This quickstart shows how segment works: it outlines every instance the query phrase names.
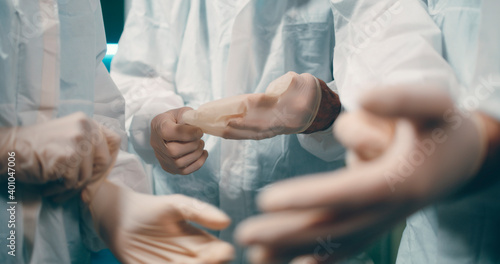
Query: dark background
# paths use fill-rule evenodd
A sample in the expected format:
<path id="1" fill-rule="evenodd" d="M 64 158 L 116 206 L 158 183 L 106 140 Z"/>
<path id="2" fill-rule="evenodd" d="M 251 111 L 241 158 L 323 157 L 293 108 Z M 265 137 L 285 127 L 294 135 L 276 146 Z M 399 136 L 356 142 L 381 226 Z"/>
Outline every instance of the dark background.
<path id="1" fill-rule="evenodd" d="M 102 8 L 104 22 L 106 33 L 107 43 L 117 43 L 122 33 L 125 19 L 125 0 L 101 0 L 101 4 Z"/>

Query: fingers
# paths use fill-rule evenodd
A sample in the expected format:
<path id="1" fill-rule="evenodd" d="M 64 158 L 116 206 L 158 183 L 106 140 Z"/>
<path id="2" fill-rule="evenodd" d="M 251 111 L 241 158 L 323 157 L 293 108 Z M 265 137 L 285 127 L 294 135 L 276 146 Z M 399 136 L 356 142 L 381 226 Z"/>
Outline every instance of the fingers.
<path id="1" fill-rule="evenodd" d="M 198 254 L 199 255 L 200 263 L 215 264 L 229 263 L 230 261 L 234 259 L 235 252 L 232 245 L 224 241 L 214 240 L 207 245 L 201 248 Z"/>
<path id="2" fill-rule="evenodd" d="M 288 261 L 297 256 L 305 254 L 314 254 L 318 263 L 330 263 L 334 260 L 338 260 L 361 249 L 394 223 L 405 216 L 407 212 L 399 207 L 393 207 L 389 206 L 368 210 L 361 210 L 350 216 L 341 220 L 330 220 L 323 223 L 319 222 L 315 224 L 307 223 L 302 221 L 308 213 L 313 219 L 317 214 L 317 210 L 295 211 L 272 213 L 271 215 L 252 218 L 241 224 L 237 231 L 237 240 L 245 245 L 258 248 L 257 252 L 250 252 L 251 263 L 280 263 L 284 260 Z"/>
<path id="3" fill-rule="evenodd" d="M 276 125 L 276 120 L 280 121 L 276 116 L 275 104 L 278 102 L 278 98 L 274 96 L 270 96 L 266 94 L 251 94 L 246 97 L 245 110 L 244 114 L 230 117 L 227 121 L 226 127 L 222 132 L 222 137 L 228 139 L 261 139 L 273 137 L 281 132 L 283 133 L 283 126 Z"/>
<path id="4" fill-rule="evenodd" d="M 394 86 L 385 88 L 371 90 L 364 94 L 361 100 L 362 107 L 375 114 L 386 117 L 406 117 L 418 119 L 441 119 L 443 114 L 448 110 L 453 108 L 454 104 L 448 92 L 438 86 L 430 87 Z"/>
<path id="5" fill-rule="evenodd" d="M 297 178 L 277 183 L 267 189 L 260 194 L 258 198 L 258 205 L 265 211 L 276 211 L 294 209 L 306 209 L 311 207 L 324 206 L 329 206 L 335 208 L 348 208 L 362 206 L 373 202 L 377 200 L 384 199 L 391 195 L 390 189 L 383 175 L 385 169 L 384 164 L 378 165 L 370 166 L 360 166 L 355 169 L 344 169 L 331 173 L 327 173 Z"/>
<path id="6" fill-rule="evenodd" d="M 203 136 L 203 132 L 199 128 L 192 126 L 183 124 L 179 124 L 176 117 L 183 108 L 179 109 L 175 109 L 159 115 L 155 117 L 152 121 L 151 126 L 152 133 L 156 133 L 162 139 L 167 142 L 173 141 L 186 142 L 194 141 L 199 140 Z"/>
<path id="7" fill-rule="evenodd" d="M 161 134 L 163 139 L 168 142 L 172 141 L 187 142 L 199 140 L 203 135 L 202 130 L 196 127 L 188 125 L 180 125 L 177 124 L 173 125 L 167 125 L 162 127 Z"/>
<path id="8" fill-rule="evenodd" d="M 292 239 L 287 241 L 287 239 L 303 231 L 308 231 L 314 227 L 326 222 L 333 221 L 334 216 L 330 211 L 322 209 L 312 209 L 310 210 L 305 210 L 285 211 L 267 214 L 251 218 L 239 225 L 235 233 L 236 240 L 243 245 L 260 244 L 268 245 L 274 243 L 285 244 L 289 246 L 295 245 L 296 240 Z"/>
<path id="9" fill-rule="evenodd" d="M 200 158 L 203 154 L 204 141 L 200 141 L 198 145 L 200 146 L 194 151 L 178 158 L 174 158 L 174 162 L 177 167 L 180 168 L 184 168 L 190 165 Z"/>
<path id="10" fill-rule="evenodd" d="M 238 117 L 229 120 L 227 126 L 236 130 L 248 130 L 254 132 L 258 132 L 269 129 L 270 125 L 270 124 L 269 120 L 265 119 L 253 119 L 242 117 Z"/>
<path id="11" fill-rule="evenodd" d="M 173 195 L 164 197 L 169 199 L 168 202 L 177 208 L 182 216 L 184 220 L 193 222 L 210 229 L 219 230 L 226 228 L 231 222 L 230 218 L 223 212 L 217 208 L 211 205 L 193 198 L 182 195 Z"/>
<path id="12" fill-rule="evenodd" d="M 204 151 L 204 141 L 200 139 L 203 135 L 202 130 L 194 126 L 182 124 L 182 114 L 187 111 L 191 110 L 191 108 L 185 107 L 179 109 L 175 109 L 159 115 L 154 118 L 151 124 L 151 145 L 155 151 L 155 155 L 160 163 L 163 169 L 169 173 L 186 175 L 198 170 L 204 163 L 208 156 L 208 152 Z"/>
<path id="13" fill-rule="evenodd" d="M 203 165 L 208 157 L 208 151 L 204 150 L 203 150 L 202 154 L 196 161 L 185 167 L 180 169 L 180 173 L 179 174 L 185 175 L 190 174 L 200 169 Z"/>
<path id="14" fill-rule="evenodd" d="M 337 118 L 334 127 L 334 133 L 337 138 L 344 146 L 355 154 L 355 156 L 361 160 L 371 160 L 381 155 L 389 146 L 393 137 L 394 131 L 394 123 L 393 119 L 381 118 L 365 111 L 356 111 L 354 112 L 344 113 Z"/>
<path id="15" fill-rule="evenodd" d="M 208 152 L 202 148 L 204 148 L 204 142 L 200 140 L 198 148 L 194 151 L 178 158 L 172 158 L 166 154 L 162 154 L 156 151 L 155 153 L 163 169 L 168 172 L 175 174 L 187 175 L 201 168 L 205 162 L 208 157 Z"/>
<path id="16" fill-rule="evenodd" d="M 274 131 L 268 128 L 264 128 L 258 125 L 252 126 L 247 124 L 246 127 L 240 124 L 236 124 L 237 120 L 236 122 L 231 121 L 228 125 L 223 131 L 221 136 L 226 139 L 248 139 L 259 140 L 273 137 L 278 134 Z M 276 131 L 280 130 L 277 127 Z"/>
<path id="17" fill-rule="evenodd" d="M 171 142 L 165 143 L 165 147 L 164 151 L 167 156 L 172 158 L 173 159 L 178 159 L 197 151 L 203 150 L 205 144 L 203 140 L 195 140 L 197 141 L 185 142 Z"/>
<path id="18" fill-rule="evenodd" d="M 404 215 L 406 215 L 406 211 L 390 203 L 380 203 L 371 208 L 358 208 L 353 211 L 343 215 L 339 214 L 334 210 L 326 209 L 315 209 L 278 212 L 251 218 L 242 223 L 237 230 L 236 237 L 239 242 L 245 245 L 251 245 L 256 244 L 268 246 L 291 247 L 299 247 L 308 243 L 315 242 L 317 237 L 328 237 L 329 240 L 337 241 L 350 240 L 354 236 L 359 236 L 376 231 L 385 226 L 398 220 Z"/>

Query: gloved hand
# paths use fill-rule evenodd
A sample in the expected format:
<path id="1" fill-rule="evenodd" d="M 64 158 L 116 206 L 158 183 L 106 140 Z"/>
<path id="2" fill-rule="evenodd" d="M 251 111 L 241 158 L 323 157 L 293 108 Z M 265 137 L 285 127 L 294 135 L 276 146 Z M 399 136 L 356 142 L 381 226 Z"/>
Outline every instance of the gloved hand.
<path id="1" fill-rule="evenodd" d="M 395 88 L 378 89 L 365 95 L 362 104 L 364 113 L 349 113 L 338 119 L 334 131 L 341 141 L 351 148 L 355 159 L 348 168 L 331 173 L 294 179 L 273 185 L 259 196 L 259 205 L 267 214 L 248 220 L 239 226 L 236 235 L 241 244 L 252 246 L 251 260 L 256 263 L 287 259 L 304 254 L 310 254 L 308 263 L 331 263 L 357 252 L 393 225 L 419 209 L 439 199 L 455 193 L 463 187 L 472 183 L 474 179 L 484 177 L 478 171 L 484 160 L 488 138 L 483 127 L 486 119 L 480 114 L 474 113 L 469 117 L 461 115 L 447 95 L 438 89 Z M 383 140 L 371 145 L 364 137 Z M 370 115 L 377 115 L 377 122 L 367 121 Z M 356 127 L 372 128 L 359 131 Z M 385 124 L 378 123 L 385 118 Z"/>
<path id="2" fill-rule="evenodd" d="M 116 185 L 108 181 L 101 183 L 91 185 L 82 192 L 82 200 L 88 204 L 97 232 L 113 253 L 121 263 L 177 263 L 194 264 L 203 263 L 212 264 L 229 262 L 233 258 L 234 250 L 231 245 L 191 225 L 188 220 L 208 228 L 219 230 L 227 227 L 230 223 L 229 217 L 215 207 L 182 195 L 156 196 L 136 193 L 127 188 Z"/>
<path id="3" fill-rule="evenodd" d="M 340 112 L 340 103 L 337 95 L 330 90 L 324 82 L 307 73 L 300 74 L 289 72 L 271 83 L 264 94 L 247 94 L 221 99 L 202 105 L 197 110 L 187 111 L 181 116 L 185 123 L 201 128 L 206 133 L 230 139 L 261 139 L 273 137 L 280 134 L 309 133 L 323 130 L 329 127 Z"/>
<path id="4" fill-rule="evenodd" d="M 82 113 L 76 113 L 71 115 L 39 124 L 23 127 L 1 128 L 0 148 L 1 154 L 0 171 L 2 175 L 8 172 L 15 172 L 15 177 L 17 181 L 30 184 L 45 184 L 45 195 L 60 195 L 81 190 L 85 185 L 103 178 L 115 160 L 120 146 L 120 136 L 100 125 Z M 7 153 L 14 153 L 15 166 L 8 167 Z"/>
<path id="5" fill-rule="evenodd" d="M 174 174 L 189 174 L 199 169 L 205 162 L 208 156 L 208 152 L 204 148 L 204 142 L 201 138 L 204 134 L 199 128 L 184 124 L 180 119 L 183 113 L 193 108 L 183 107 L 166 112 L 156 116 L 151 123 L 151 132 L 150 143 L 160 164 L 165 171 Z"/>

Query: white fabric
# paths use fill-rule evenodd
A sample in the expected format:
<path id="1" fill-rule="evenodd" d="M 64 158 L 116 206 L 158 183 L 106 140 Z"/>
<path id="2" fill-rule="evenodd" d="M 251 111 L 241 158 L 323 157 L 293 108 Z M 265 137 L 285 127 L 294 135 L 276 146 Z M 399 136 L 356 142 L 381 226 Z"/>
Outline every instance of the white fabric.
<path id="1" fill-rule="evenodd" d="M 78 111 L 82 111 L 122 135 L 123 147 L 127 144 L 124 129 L 124 100 L 112 82 L 102 62 L 106 46 L 99 0 L 66 1 L 45 0 L 43 1 L 0 1 L 0 78 L 0 126 L 4 127 L 30 125 L 70 114 Z M 102 244 L 90 228 L 89 214 L 76 197 L 62 204 L 57 204 L 42 198 L 37 192 L 39 188 L 31 188 L 17 183 L 16 196 L 18 202 L 16 210 L 16 257 L 10 256 L 5 248 L 0 253 L 0 263 L 87 263 L 91 260 L 89 249 L 102 249 Z M 109 177 L 134 183 L 137 190 L 147 191 L 149 187 L 142 169 L 138 168 L 136 173 L 116 175 L 114 171 Z M 6 192 L 2 192 L 0 198 L 0 219 L 8 219 Z M 136 158 L 121 152 L 116 164 L 139 164 Z M 5 238 L 10 230 L 6 224 L 0 226 L 0 237 Z M 33 244 L 28 240 L 33 237 Z M 29 238 L 24 240 L 23 234 Z"/>
<path id="2" fill-rule="evenodd" d="M 284 135 L 260 141 L 245 140 L 241 141 L 226 140 L 208 135 L 204 136 L 209 156 L 204 166 L 197 172 L 184 176 L 176 176 L 165 173 L 155 160 L 149 141 L 151 119 L 157 114 L 186 105 L 195 108 L 206 102 L 239 94 L 264 92 L 270 82 L 289 71 L 300 73 L 308 72 L 328 83 L 333 80 L 332 67 L 334 41 L 332 12 L 327 0 L 290 1 L 224 0 L 220 1 L 182 0 L 158 0 L 146 1 L 138 0 L 133 2 L 117 52 L 111 67 L 112 76 L 126 100 L 126 125 L 132 145 L 144 160 L 154 164 L 153 172 L 154 190 L 156 194 L 182 193 L 216 205 L 228 214 L 233 220 L 231 227 L 219 233 L 219 237 L 227 241 L 232 241 L 233 229 L 241 220 L 257 213 L 255 197 L 259 189 L 278 180 L 299 175 L 336 169 L 343 165 L 342 148 L 334 139 L 331 133 L 302 136 Z M 235 263 L 242 263 L 244 258 L 240 251 Z M 325 151 L 320 142 L 328 142 L 330 148 Z"/>
<path id="3" fill-rule="evenodd" d="M 442 85 L 454 91 L 462 91 L 455 78 L 448 78 L 454 74 L 451 68 L 441 55 L 443 45 L 440 31 L 429 16 L 425 5 L 419 0 L 413 0 L 401 1 L 397 0 L 383 1 L 360 0 L 356 1 L 340 0 L 331 0 L 335 21 L 335 33 L 337 44 L 335 48 L 334 67 L 334 74 L 340 97 L 346 110 L 352 110 L 357 108 L 357 99 L 365 90 L 385 86 L 411 83 L 416 86 L 420 83 Z"/>
<path id="4" fill-rule="evenodd" d="M 407 220 L 407 227 L 404 232 L 398 256 L 397 263 L 455 263 L 500 263 L 500 254 L 498 250 L 498 236 L 500 229 L 497 224 L 500 220 L 500 184 L 497 183 L 486 190 L 454 200 L 438 203 L 416 213 Z M 443 32 L 443 39 L 445 46 L 443 55 L 454 69 L 462 84 L 467 87 L 467 91 L 458 102 L 464 112 L 480 110 L 500 120 L 500 55 L 499 51 L 500 43 L 500 37 L 498 27 L 500 20 L 498 16 L 500 9 L 500 2 L 493 0 L 475 1 L 429 1 L 429 13 Z"/>
<path id="5" fill-rule="evenodd" d="M 463 110 L 473 110 L 480 109 L 498 118 L 500 111 L 499 104 L 500 100 L 498 82 L 488 77 L 493 73 L 498 73 L 499 58 L 498 16 L 499 4 L 496 0 L 471 1 L 467 0 L 447 1 L 443 0 L 409 1 L 331 0 L 335 21 L 336 40 L 338 44 L 335 50 L 334 73 L 340 94 L 346 109 L 351 110 L 357 107 L 357 97 L 366 89 L 375 89 L 380 86 L 410 83 L 412 88 L 428 82 L 445 85 L 452 93 Z M 489 189 L 473 195 L 435 204 L 413 215 L 408 220 L 399 251 L 397 263 L 498 263 L 500 259 L 498 251 L 498 240 L 500 213 L 498 202 L 500 183 Z M 471 108 L 467 100 L 475 94 L 477 83 L 484 83 L 485 77 L 493 88 L 491 95 Z M 486 12 L 495 14 L 483 20 L 488 24 L 480 23 L 481 14 Z M 486 31 L 478 43 L 479 28 Z M 481 12 L 481 3 L 490 6 Z M 486 36 L 489 40 L 483 41 Z"/>

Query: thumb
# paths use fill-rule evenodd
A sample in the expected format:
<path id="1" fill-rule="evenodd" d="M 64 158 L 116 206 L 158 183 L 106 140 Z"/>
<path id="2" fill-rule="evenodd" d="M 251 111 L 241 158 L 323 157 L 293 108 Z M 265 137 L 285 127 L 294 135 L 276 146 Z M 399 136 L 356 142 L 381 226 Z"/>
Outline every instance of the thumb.
<path id="1" fill-rule="evenodd" d="M 388 118 L 382 118 L 363 110 L 359 111 L 347 112 L 340 115 L 335 122 L 334 129 L 334 134 L 339 141 L 356 156 L 363 160 L 370 160 L 378 157 L 388 148 L 392 140 L 394 132 L 394 122 Z"/>
<path id="2" fill-rule="evenodd" d="M 181 107 L 183 108 L 179 108 L 176 112 L 174 116 L 176 123 L 180 125 L 186 124 L 185 120 L 184 119 L 184 114 L 187 112 L 189 112 L 188 115 L 193 115 L 194 111 L 194 109 L 190 107 Z"/>
<path id="3" fill-rule="evenodd" d="M 418 87 L 416 86 L 406 85 L 404 86 L 394 86 L 378 89 L 374 89 L 369 91 L 361 97 L 361 106 L 368 111 L 381 116 L 390 117 L 404 117 L 414 119 L 440 119 L 447 110 L 454 108 L 454 104 L 448 92 L 443 88 L 436 86 Z"/>
<path id="4" fill-rule="evenodd" d="M 182 195 L 175 195 L 174 204 L 184 219 L 184 220 L 196 223 L 202 226 L 210 229 L 219 230 L 226 228 L 231 222 L 230 218 L 223 212 L 217 208 L 211 205 L 193 198 Z"/>

